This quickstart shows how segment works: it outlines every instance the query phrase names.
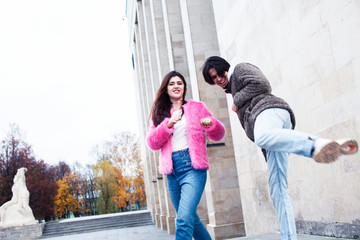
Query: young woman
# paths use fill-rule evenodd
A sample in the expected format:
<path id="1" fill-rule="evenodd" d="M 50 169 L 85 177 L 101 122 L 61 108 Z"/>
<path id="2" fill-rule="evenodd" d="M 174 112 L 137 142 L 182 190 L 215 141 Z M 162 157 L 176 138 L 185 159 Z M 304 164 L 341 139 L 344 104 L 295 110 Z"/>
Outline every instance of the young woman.
<path id="1" fill-rule="evenodd" d="M 153 150 L 160 150 L 159 173 L 167 175 L 168 185 L 171 200 L 177 214 L 176 225 L 176 240 L 190 240 L 194 237 L 197 240 L 205 240 L 212 239 L 196 213 L 196 209 L 201 197 L 206 183 L 207 171 L 209 165 L 206 150 L 206 142 L 205 133 L 212 141 L 219 141 L 225 136 L 225 129 L 222 123 L 215 119 L 204 103 L 190 100 L 185 101 L 186 89 L 186 82 L 183 76 L 178 72 L 170 71 L 163 79 L 152 107 L 150 115 L 152 122 L 147 135 L 147 142 L 149 147 Z"/>

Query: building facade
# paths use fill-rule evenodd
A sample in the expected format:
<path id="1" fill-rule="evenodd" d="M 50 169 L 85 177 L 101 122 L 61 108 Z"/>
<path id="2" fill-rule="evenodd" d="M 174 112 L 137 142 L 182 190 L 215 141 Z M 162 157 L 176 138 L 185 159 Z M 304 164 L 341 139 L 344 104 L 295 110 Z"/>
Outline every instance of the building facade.
<path id="1" fill-rule="evenodd" d="M 158 153 L 149 150 L 145 143 L 145 138 L 149 125 L 149 113 L 157 90 L 164 75 L 171 70 L 177 70 L 183 74 L 189 86 L 187 98 L 203 101 L 215 116 L 225 124 L 227 132 L 225 139 L 218 144 L 208 141 L 208 152 L 210 168 L 204 194 L 198 209 L 199 215 L 214 239 L 220 239 L 278 231 L 278 220 L 269 195 L 267 166 L 260 149 L 246 137 L 236 116 L 231 110 L 232 99 L 219 88 L 208 85 L 202 78 L 201 68 L 206 58 L 213 55 L 221 55 L 231 63 L 249 62 L 258 66 L 271 82 L 274 94 L 286 100 L 295 112 L 298 130 L 329 138 L 350 137 L 360 139 L 360 77 L 360 2 L 355 0 L 321 0 L 311 1 L 281 0 L 235 0 L 229 1 L 213 0 L 127 0 L 127 15 L 129 27 L 129 43 L 133 55 L 134 83 L 136 87 L 140 137 L 144 162 L 146 191 L 149 207 L 157 227 L 174 234 L 176 215 L 171 205 L 165 176 L 158 173 Z M 360 234 L 360 154 L 344 157 L 332 164 L 316 164 L 313 159 L 290 155 L 289 186 L 298 232 L 340 237 L 353 237 Z"/>

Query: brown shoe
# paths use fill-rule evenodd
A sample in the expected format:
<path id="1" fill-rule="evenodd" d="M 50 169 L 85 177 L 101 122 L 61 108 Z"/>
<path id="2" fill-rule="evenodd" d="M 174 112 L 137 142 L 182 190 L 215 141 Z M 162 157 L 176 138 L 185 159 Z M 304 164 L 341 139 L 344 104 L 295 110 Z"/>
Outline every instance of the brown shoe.
<path id="1" fill-rule="evenodd" d="M 330 163 L 336 161 L 341 154 L 341 145 L 337 142 L 332 140 L 324 139 L 323 139 L 319 138 L 321 139 L 316 139 L 314 145 L 315 148 L 313 154 L 313 158 L 316 162 L 323 163 Z"/>
<path id="2" fill-rule="evenodd" d="M 353 154 L 357 152 L 358 150 L 358 144 L 356 140 L 350 139 L 341 139 L 336 141 L 340 146 L 341 155 L 342 154 L 346 155 L 350 154 Z"/>

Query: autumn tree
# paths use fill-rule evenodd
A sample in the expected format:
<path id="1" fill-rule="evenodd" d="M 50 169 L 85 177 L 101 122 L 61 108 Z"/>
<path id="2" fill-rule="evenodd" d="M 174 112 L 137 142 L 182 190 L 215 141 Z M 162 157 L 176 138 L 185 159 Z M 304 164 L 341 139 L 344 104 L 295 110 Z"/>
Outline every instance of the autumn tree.
<path id="1" fill-rule="evenodd" d="M 71 196 L 73 196 L 77 204 L 77 207 L 73 207 L 71 210 L 75 217 L 79 217 L 81 215 L 85 212 L 85 209 L 81 204 L 83 196 L 83 192 L 81 186 L 82 181 L 80 173 L 75 171 L 71 171 L 70 173 L 66 174 L 63 178 L 68 186 L 68 191 Z"/>
<path id="2" fill-rule="evenodd" d="M 118 186 L 117 182 L 116 177 L 117 172 L 115 168 L 108 160 L 104 159 L 97 162 L 97 165 L 93 166 L 94 174 L 94 179 L 96 183 L 96 189 L 98 193 L 97 201 L 97 208 L 100 214 L 116 212 L 117 208 L 117 190 Z"/>
<path id="3" fill-rule="evenodd" d="M 63 178 L 65 178 L 63 177 L 71 172 L 70 166 L 64 161 L 59 161 L 56 167 L 55 168 L 55 180 L 57 181 Z"/>
<path id="4" fill-rule="evenodd" d="M 122 178 L 119 179 L 123 182 L 119 182 L 118 194 L 119 198 L 124 198 L 123 201 L 126 201 L 128 206 L 127 207 L 131 209 L 131 204 L 135 203 L 139 206 L 141 205 L 145 205 L 146 199 L 143 172 L 139 150 L 139 143 L 136 135 L 130 132 L 123 132 L 113 136 L 113 140 L 109 141 L 106 141 L 102 148 L 102 154 L 100 155 L 107 159 L 120 171 Z"/>
<path id="5" fill-rule="evenodd" d="M 128 188 L 131 184 L 130 185 L 130 180 L 122 175 L 122 173 L 119 169 L 115 167 L 116 174 L 117 188 L 117 207 L 123 211 L 128 207 L 129 203 L 131 198 L 129 193 Z"/>
<path id="6" fill-rule="evenodd" d="M 58 190 L 58 194 L 56 195 L 55 204 L 55 209 L 56 207 L 55 214 L 60 218 L 68 218 L 70 215 L 70 213 L 76 213 L 80 212 L 80 207 L 79 203 L 74 196 L 70 193 L 70 189 L 69 184 L 71 184 L 69 180 L 71 179 L 71 171 L 69 174 L 65 175 L 65 177 L 57 181 Z"/>
<path id="7" fill-rule="evenodd" d="M 96 214 L 95 210 L 96 202 L 96 184 L 94 178 L 94 172 L 92 168 L 92 165 L 87 165 L 85 166 L 86 167 L 82 166 L 77 171 L 80 175 L 80 182 L 81 196 L 79 200 L 80 205 L 83 207 L 83 214 L 88 215 L 94 215 Z"/>
<path id="8" fill-rule="evenodd" d="M 135 176 L 133 178 L 133 183 L 134 191 L 133 198 L 134 202 L 138 208 L 144 207 L 146 204 L 145 184 L 144 181 L 144 175 L 142 167 L 139 165 L 135 172 Z"/>
<path id="9" fill-rule="evenodd" d="M 25 166 L 28 170 L 26 174 L 26 181 L 27 187 L 30 193 L 30 197 L 29 204 L 33 211 L 35 218 L 48 220 L 54 217 L 53 209 L 54 205 L 54 200 L 57 190 L 55 179 L 55 169 L 47 164 L 42 160 L 36 160 L 31 146 L 26 142 L 24 137 L 19 128 L 16 124 L 11 124 L 9 133 L 7 135 L 2 141 L 0 151 L 0 205 L 10 200 L 12 196 L 13 179 L 18 169 Z"/>
<path id="10" fill-rule="evenodd" d="M 27 187 L 30 193 L 30 199 L 29 204 L 31 207 L 36 218 L 39 219 L 49 220 L 54 218 L 54 203 L 55 197 L 57 193 L 57 188 L 54 176 L 54 167 L 48 165 L 42 160 L 34 162 L 32 166 L 26 166 L 28 170 L 26 174 Z"/>
<path id="11" fill-rule="evenodd" d="M 141 160 L 138 156 L 137 151 L 138 153 L 138 141 L 136 135 L 130 132 L 122 132 L 113 136 L 113 140 L 105 142 L 107 154 L 108 159 L 119 169 L 123 172 L 124 176 L 133 176 L 136 168 L 140 164 Z"/>
<path id="12" fill-rule="evenodd" d="M 91 165 L 84 166 L 78 162 L 75 162 L 72 166 L 72 170 L 70 174 L 69 174 L 64 178 L 67 180 L 69 187 L 69 192 L 78 202 L 80 206 L 79 212 L 74 212 L 74 216 L 87 215 L 94 215 L 95 213 L 96 190 L 95 187 L 94 175 L 93 170 Z"/>

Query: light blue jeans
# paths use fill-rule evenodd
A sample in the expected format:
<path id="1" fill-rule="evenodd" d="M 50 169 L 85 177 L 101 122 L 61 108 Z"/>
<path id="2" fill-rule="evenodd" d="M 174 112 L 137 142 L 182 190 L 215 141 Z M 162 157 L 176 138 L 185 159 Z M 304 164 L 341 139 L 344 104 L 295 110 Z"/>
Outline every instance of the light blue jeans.
<path id="1" fill-rule="evenodd" d="M 195 170 L 191 165 L 191 161 L 188 149 L 177 151 L 172 153 L 173 167 L 173 173 L 168 175 L 167 174 L 168 186 L 171 200 L 177 214 L 176 225 L 176 240 L 190 240 L 194 237 L 195 240 L 212 240 L 209 234 L 196 212 L 196 209 L 200 201 L 205 186 L 207 175 L 207 170 Z"/>
<path id="2" fill-rule="evenodd" d="M 290 235 L 290 240 L 297 240 L 295 220 L 293 211 L 288 191 L 288 183 L 287 179 L 288 167 L 288 157 L 289 153 L 293 153 L 307 157 L 311 157 L 312 148 L 314 144 L 314 140 L 319 137 L 296 131 L 291 129 L 292 125 L 289 112 L 287 110 L 278 108 L 271 108 L 265 110 L 258 115 L 255 122 L 254 133 L 255 143 L 260 147 L 266 150 L 266 154 L 269 174 L 269 185 L 270 195 L 277 213 L 279 220 L 281 236 L 281 240 L 288 240 Z"/>

